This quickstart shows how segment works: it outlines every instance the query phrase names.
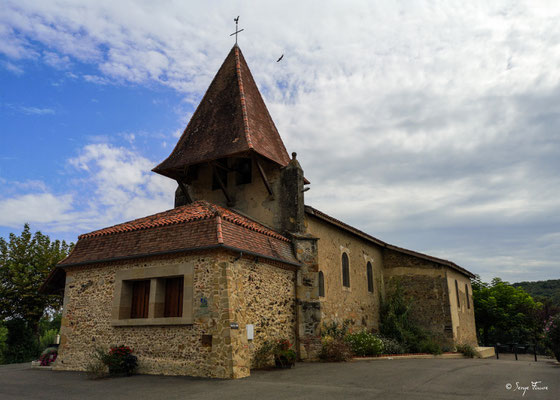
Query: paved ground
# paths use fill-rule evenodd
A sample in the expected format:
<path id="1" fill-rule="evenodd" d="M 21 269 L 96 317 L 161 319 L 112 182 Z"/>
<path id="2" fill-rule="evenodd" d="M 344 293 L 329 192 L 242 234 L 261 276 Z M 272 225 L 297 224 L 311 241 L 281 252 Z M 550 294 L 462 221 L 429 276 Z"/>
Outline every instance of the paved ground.
<path id="1" fill-rule="evenodd" d="M 464 399 L 560 399 L 560 367 L 549 360 L 540 360 L 536 363 L 525 357 L 518 362 L 507 356 L 499 360 L 493 359 L 422 359 L 359 361 L 348 363 L 299 363 L 291 370 L 254 371 L 250 378 L 235 381 L 202 379 L 182 377 L 144 376 L 98 380 L 90 380 L 82 373 L 35 370 L 26 365 L 0 366 L 0 399 L 181 399 L 322 399 Z M 533 390 L 531 381 L 541 381 L 536 386 L 549 389 Z M 524 396 L 519 387 L 528 387 Z M 512 385 L 511 389 L 505 388 L 508 383 Z"/>

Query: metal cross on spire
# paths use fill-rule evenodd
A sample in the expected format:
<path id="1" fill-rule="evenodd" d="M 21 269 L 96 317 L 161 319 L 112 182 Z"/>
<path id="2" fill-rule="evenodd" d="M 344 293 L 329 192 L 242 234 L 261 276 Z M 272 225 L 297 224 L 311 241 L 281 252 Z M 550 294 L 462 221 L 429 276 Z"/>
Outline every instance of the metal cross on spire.
<path id="1" fill-rule="evenodd" d="M 244 31 L 244 29 L 238 30 L 238 26 L 239 16 L 238 17 L 234 19 L 234 20 L 236 24 L 236 31 L 229 36 L 231 36 L 235 35 L 235 43 L 237 46 L 237 34 L 243 31 Z"/>

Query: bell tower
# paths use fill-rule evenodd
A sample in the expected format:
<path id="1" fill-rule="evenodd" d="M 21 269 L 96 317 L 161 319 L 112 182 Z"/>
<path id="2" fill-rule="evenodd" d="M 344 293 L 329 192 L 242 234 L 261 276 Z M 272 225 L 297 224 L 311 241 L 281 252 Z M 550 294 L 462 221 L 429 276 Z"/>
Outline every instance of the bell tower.
<path id="1" fill-rule="evenodd" d="M 171 154 L 152 171 L 175 180 L 178 185 L 175 195 L 175 207 L 185 205 L 197 200 L 206 200 L 212 203 L 232 208 L 280 232 L 302 232 L 304 215 L 303 188 L 304 183 L 303 172 L 294 155 L 290 157 L 271 117 L 240 49 L 236 43 L 229 53 L 214 78 Z"/>

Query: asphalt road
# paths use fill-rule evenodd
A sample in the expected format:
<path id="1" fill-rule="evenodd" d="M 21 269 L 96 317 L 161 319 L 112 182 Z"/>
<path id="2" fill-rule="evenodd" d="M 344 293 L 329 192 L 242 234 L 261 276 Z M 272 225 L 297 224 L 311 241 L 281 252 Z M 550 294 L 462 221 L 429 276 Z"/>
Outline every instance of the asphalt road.
<path id="1" fill-rule="evenodd" d="M 133 377 L 89 380 L 84 373 L 33 370 L 27 364 L 0 366 L 0 399 L 210 399 L 322 399 L 494 399 L 560 399 L 560 366 L 549 360 L 540 360 L 536 363 L 525 357 L 518 362 L 511 359 L 421 359 L 358 361 L 347 363 L 298 363 L 294 369 L 288 370 L 253 371 L 251 377 L 239 380 L 217 380 L 193 378 L 137 375 Z M 537 382 L 539 389 L 533 388 L 532 382 Z"/>

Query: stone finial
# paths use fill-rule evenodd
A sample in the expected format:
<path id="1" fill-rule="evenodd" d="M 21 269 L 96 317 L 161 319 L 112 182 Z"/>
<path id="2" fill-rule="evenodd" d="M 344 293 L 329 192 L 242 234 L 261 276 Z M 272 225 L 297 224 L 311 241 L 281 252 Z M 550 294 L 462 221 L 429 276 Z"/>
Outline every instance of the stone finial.
<path id="1" fill-rule="evenodd" d="M 297 153 L 296 152 L 292 152 L 292 160 L 295 160 L 297 156 Z"/>

